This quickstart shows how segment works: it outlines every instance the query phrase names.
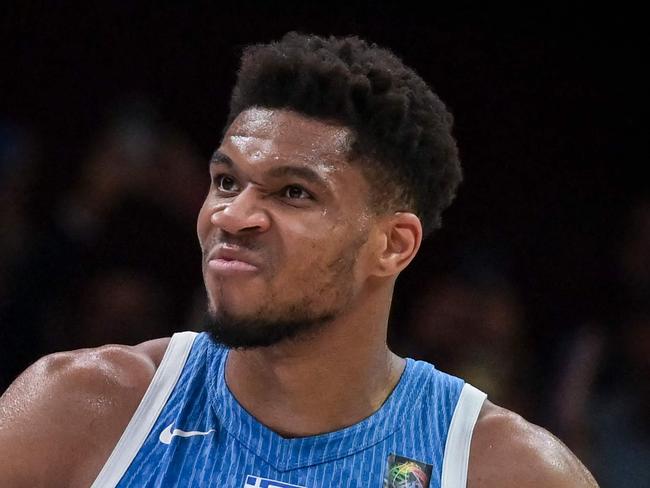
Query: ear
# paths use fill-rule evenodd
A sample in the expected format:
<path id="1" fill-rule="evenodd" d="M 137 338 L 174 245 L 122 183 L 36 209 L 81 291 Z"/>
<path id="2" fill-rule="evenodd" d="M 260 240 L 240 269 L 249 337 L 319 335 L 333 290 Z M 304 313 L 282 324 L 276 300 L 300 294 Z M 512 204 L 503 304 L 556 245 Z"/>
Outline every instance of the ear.
<path id="1" fill-rule="evenodd" d="M 411 262 L 419 250 L 423 235 L 421 222 L 415 214 L 408 212 L 398 212 L 386 219 L 385 225 L 381 225 L 381 232 L 374 276 L 396 276 Z"/>

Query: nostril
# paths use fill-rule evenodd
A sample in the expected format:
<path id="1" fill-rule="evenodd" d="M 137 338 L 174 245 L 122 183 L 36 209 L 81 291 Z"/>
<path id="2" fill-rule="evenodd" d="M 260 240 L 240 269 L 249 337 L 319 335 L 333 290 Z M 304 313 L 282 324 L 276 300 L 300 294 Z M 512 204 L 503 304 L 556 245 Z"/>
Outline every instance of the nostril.
<path id="1" fill-rule="evenodd" d="M 213 209 L 210 219 L 212 225 L 222 230 L 232 234 L 238 234 L 245 231 L 263 231 L 267 229 L 269 218 L 264 209 L 259 207 L 252 197 L 245 199 L 243 193 L 237 197 L 237 202 L 231 202 Z"/>

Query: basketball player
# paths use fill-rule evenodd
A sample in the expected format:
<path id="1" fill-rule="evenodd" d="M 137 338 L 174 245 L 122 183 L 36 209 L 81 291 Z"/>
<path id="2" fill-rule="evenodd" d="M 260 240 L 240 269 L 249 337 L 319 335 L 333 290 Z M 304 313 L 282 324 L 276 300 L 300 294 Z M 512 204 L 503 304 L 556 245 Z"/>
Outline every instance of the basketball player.
<path id="1" fill-rule="evenodd" d="M 461 176 L 450 113 L 422 79 L 390 52 L 355 38 L 327 39 L 290 33 L 277 43 L 246 48 L 232 98 L 224 137 L 209 164 L 211 187 L 199 215 L 197 229 L 203 256 L 203 272 L 212 322 L 206 334 L 183 333 L 131 347 L 114 345 L 52 355 L 39 360 L 15 381 L 0 401 L 0 485 L 15 487 L 178 487 L 182 486 L 252 488 L 430 487 L 575 488 L 598 486 L 585 468 L 561 442 L 544 430 L 487 401 L 484 393 L 424 362 L 398 357 L 386 347 L 386 330 L 395 278 L 415 257 L 423 238 L 439 227 L 441 212 L 451 203 Z"/>

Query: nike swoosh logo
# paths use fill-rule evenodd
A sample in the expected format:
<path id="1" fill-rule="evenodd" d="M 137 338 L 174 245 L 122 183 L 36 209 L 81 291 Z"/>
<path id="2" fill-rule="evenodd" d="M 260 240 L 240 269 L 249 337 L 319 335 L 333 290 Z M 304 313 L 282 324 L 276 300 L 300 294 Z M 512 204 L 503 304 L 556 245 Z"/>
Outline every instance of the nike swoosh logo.
<path id="1" fill-rule="evenodd" d="M 162 430 L 159 436 L 159 441 L 165 444 L 170 444 L 174 436 L 182 437 L 205 436 L 215 432 L 215 429 L 211 429 L 205 432 L 201 431 L 185 431 L 178 429 L 173 429 L 174 422 L 169 425 L 169 426 Z"/>

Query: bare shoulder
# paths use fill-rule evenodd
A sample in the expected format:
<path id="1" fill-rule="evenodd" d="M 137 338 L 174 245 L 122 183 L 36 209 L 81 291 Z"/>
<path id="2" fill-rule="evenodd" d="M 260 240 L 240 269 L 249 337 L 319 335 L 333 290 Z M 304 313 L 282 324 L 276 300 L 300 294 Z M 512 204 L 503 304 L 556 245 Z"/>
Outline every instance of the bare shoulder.
<path id="1" fill-rule="evenodd" d="M 482 409 L 473 434 L 470 455 L 468 478 L 468 488 L 498 487 L 539 488 L 593 488 L 598 486 L 589 472 L 577 458 L 561 441 L 544 429 L 528 422 L 518 415 L 486 401 Z"/>
<path id="2" fill-rule="evenodd" d="M 97 348 L 57 353 L 42 358 L 27 369 L 0 398 L 0 486 L 88 486 L 109 455 L 142 398 L 163 356 L 169 339 L 159 339 L 134 346 L 107 345 Z"/>

